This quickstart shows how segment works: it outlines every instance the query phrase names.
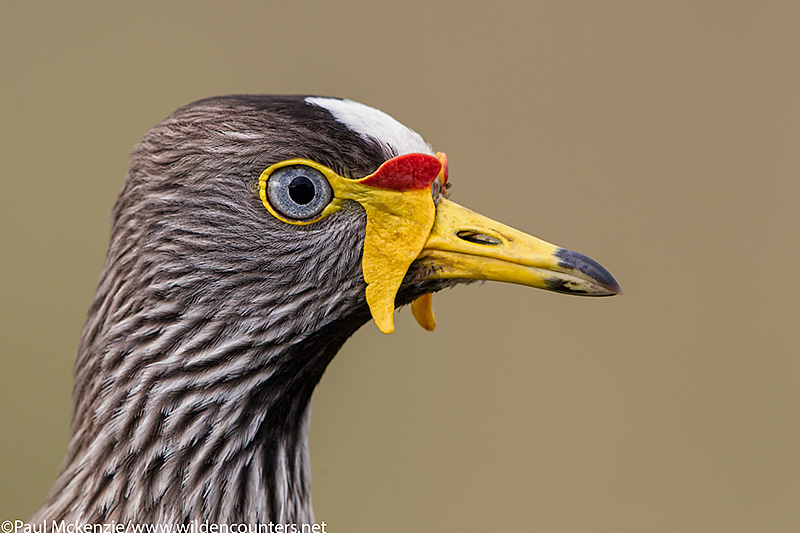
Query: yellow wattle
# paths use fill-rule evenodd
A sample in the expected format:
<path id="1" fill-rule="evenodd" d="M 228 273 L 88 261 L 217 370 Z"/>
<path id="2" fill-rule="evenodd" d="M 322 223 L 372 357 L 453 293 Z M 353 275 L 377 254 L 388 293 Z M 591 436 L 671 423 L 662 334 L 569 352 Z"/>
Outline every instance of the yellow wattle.
<path id="1" fill-rule="evenodd" d="M 367 216 L 367 223 L 362 263 L 364 279 L 367 284 L 366 297 L 372 316 L 378 327 L 383 333 L 392 333 L 394 329 L 393 319 L 396 294 L 410 265 L 419 255 L 428 239 L 435 217 L 435 206 L 429 189 L 404 191 L 399 191 L 362 186 L 355 181 L 338 186 L 336 192 L 337 197 L 358 201 L 364 208 Z"/>
<path id="2" fill-rule="evenodd" d="M 434 331 L 436 324 L 435 317 L 433 313 L 432 304 L 433 295 L 430 292 L 414 300 L 411 305 L 411 311 L 418 324 L 425 329 L 429 331 Z"/>

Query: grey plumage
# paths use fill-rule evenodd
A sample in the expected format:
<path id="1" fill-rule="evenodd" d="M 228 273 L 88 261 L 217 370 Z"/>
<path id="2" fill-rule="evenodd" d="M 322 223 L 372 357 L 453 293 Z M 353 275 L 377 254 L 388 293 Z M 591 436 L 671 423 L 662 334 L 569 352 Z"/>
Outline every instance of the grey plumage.
<path id="1" fill-rule="evenodd" d="M 329 113 L 296 97 L 230 97 L 201 101 L 179 110 L 148 133 L 134 151 L 129 172 L 113 212 L 110 245 L 98 288 L 81 336 L 75 368 L 72 433 L 62 471 L 50 495 L 31 521 L 66 519 L 87 522 L 185 522 L 197 518 L 220 522 L 313 522 L 307 444 L 310 396 L 328 363 L 349 336 L 369 319 L 360 264 L 365 222 L 364 210 L 356 203 L 312 226 L 288 226 L 266 214 L 254 187 L 261 170 L 278 161 L 298 156 L 313 159 L 348 177 L 366 176 L 393 154 L 333 121 Z M 400 305 L 453 281 L 413 282 L 413 268 L 396 300 Z"/>

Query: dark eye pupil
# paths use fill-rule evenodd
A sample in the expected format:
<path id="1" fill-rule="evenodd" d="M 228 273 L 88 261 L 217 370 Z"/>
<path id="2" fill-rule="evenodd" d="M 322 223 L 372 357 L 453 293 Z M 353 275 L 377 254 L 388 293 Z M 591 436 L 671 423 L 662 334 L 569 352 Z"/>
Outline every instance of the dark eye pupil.
<path id="1" fill-rule="evenodd" d="M 305 205 L 309 203 L 314 199 L 315 193 L 315 189 L 313 184 L 310 179 L 304 176 L 296 176 L 290 183 L 288 187 L 289 197 L 295 202 L 301 205 Z"/>

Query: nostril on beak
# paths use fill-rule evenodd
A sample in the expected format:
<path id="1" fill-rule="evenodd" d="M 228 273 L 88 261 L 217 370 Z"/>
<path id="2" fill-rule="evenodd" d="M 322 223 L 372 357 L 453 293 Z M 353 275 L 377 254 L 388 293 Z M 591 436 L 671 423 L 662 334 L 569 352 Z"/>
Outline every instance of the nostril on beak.
<path id="1" fill-rule="evenodd" d="M 463 230 L 456 233 L 457 237 L 463 240 L 476 244 L 490 246 L 497 246 L 503 244 L 500 240 L 494 237 L 472 230 Z"/>

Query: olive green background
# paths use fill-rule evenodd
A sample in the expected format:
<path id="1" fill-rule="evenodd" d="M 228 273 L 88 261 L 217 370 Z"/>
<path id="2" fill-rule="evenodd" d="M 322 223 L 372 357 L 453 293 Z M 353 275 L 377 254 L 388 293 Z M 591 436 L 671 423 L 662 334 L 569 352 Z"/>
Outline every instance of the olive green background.
<path id="1" fill-rule="evenodd" d="M 123 180 L 130 150 L 145 132 L 177 107 L 201 97 L 233 93 L 309 93 L 347 97 L 380 108 L 416 130 L 450 158 L 454 200 L 537 236 L 592 256 L 615 274 L 626 294 L 610 299 L 585 299 L 495 283 L 458 288 L 435 296 L 438 330 L 425 333 L 403 309 L 394 335 L 384 336 L 370 323 L 345 345 L 314 394 L 311 439 L 315 511 L 331 532 L 396 531 L 694 532 L 800 531 L 800 285 L 798 279 L 800 214 L 800 4 L 793 2 L 457 2 L 404 0 L 391 2 L 252 2 L 3 3 L 0 21 L 2 284 L 0 415 L 0 520 L 29 518 L 55 479 L 67 442 L 74 349 L 106 250 L 109 212 Z"/>

